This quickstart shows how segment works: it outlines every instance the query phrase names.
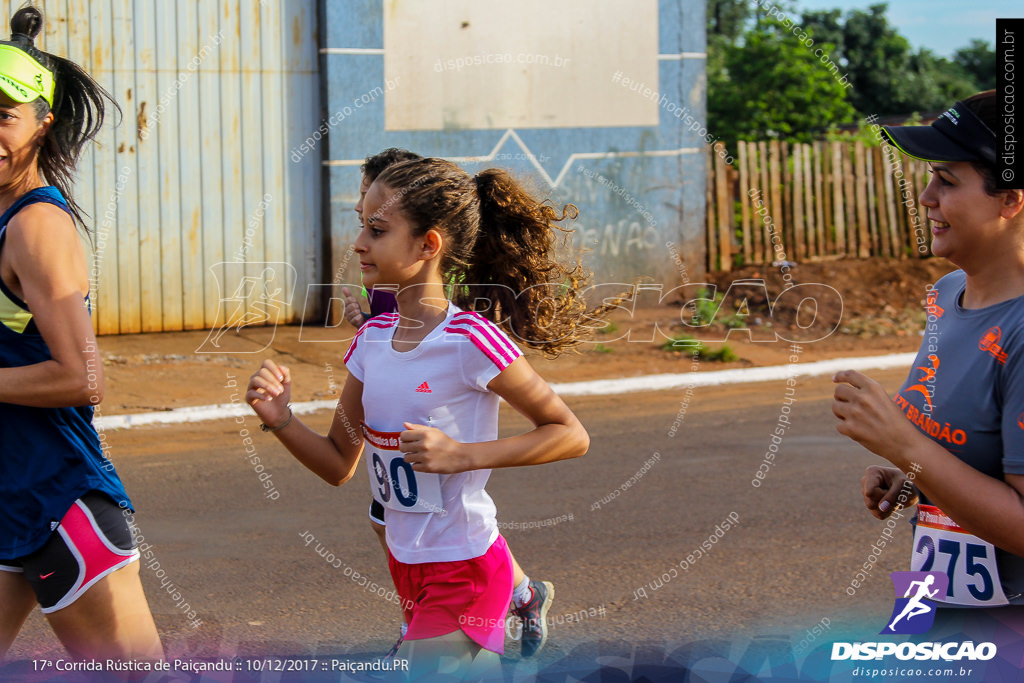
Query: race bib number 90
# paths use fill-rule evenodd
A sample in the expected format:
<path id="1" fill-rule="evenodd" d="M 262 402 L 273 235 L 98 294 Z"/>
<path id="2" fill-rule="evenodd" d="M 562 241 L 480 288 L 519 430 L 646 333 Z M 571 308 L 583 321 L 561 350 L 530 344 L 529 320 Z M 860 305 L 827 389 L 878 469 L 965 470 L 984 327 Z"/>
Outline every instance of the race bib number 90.
<path id="1" fill-rule="evenodd" d="M 993 545 L 965 531 L 937 507 L 928 505 L 919 505 L 911 567 L 912 571 L 944 571 L 949 577 L 947 593 L 943 602 L 959 605 L 988 607 L 1006 605 L 1008 601 L 1002 589 Z"/>
<path id="2" fill-rule="evenodd" d="M 439 475 L 432 473 L 416 472 L 399 451 L 400 432 L 379 432 L 362 423 L 363 433 L 367 448 L 366 457 L 372 494 L 375 500 L 388 508 L 401 511 L 422 513 L 443 512 Z"/>

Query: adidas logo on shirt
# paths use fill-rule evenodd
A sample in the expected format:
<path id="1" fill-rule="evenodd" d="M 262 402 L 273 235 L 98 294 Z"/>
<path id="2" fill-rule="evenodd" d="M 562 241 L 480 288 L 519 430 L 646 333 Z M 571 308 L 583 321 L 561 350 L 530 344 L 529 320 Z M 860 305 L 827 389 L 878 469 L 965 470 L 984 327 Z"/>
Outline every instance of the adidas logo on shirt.
<path id="1" fill-rule="evenodd" d="M 426 381 L 425 380 L 418 388 L 417 386 L 416 392 L 421 393 L 433 393 Z"/>

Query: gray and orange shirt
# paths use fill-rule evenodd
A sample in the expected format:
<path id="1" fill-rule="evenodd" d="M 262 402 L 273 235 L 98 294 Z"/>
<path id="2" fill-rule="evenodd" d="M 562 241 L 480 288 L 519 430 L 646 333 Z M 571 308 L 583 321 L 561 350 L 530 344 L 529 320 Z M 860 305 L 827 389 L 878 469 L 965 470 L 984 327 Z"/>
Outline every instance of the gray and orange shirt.
<path id="1" fill-rule="evenodd" d="M 1024 475 L 1024 296 L 981 309 L 965 309 L 959 304 L 967 281 L 964 271 L 955 271 L 942 278 L 928 291 L 926 303 L 927 321 L 924 337 L 912 370 L 894 400 L 905 416 L 923 432 L 970 466 L 996 479 L 1003 480 L 1005 474 Z M 1005 595 L 1013 604 L 1024 604 L 1024 558 L 996 549 L 996 558 Z M 921 503 L 932 504 L 923 495 Z"/>

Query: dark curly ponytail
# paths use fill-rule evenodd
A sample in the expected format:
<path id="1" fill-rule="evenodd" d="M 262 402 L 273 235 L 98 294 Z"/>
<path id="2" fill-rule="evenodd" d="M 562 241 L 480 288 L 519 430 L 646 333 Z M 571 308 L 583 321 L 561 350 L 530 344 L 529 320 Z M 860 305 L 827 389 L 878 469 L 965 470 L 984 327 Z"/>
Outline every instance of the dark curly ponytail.
<path id="1" fill-rule="evenodd" d="M 120 115 L 120 109 L 109 93 L 78 65 L 64 58 L 41 51 L 34 46 L 34 40 L 43 27 L 43 15 L 36 7 L 26 6 L 17 11 L 11 21 L 12 38 L 7 44 L 17 47 L 33 58 L 54 75 L 53 109 L 41 96 L 32 102 L 39 120 L 52 111 L 54 119 L 46 134 L 39 153 L 38 166 L 40 173 L 47 182 L 58 188 L 67 201 L 75 220 L 85 229 L 84 213 L 71 194 L 75 169 L 85 144 L 98 134 L 104 119 L 107 100 Z"/>
<path id="2" fill-rule="evenodd" d="M 588 312 L 582 293 L 589 281 L 589 274 L 579 262 L 564 262 L 556 258 L 556 252 L 572 230 L 559 225 L 562 221 L 576 219 L 578 208 L 570 203 L 559 209 L 545 201 L 538 201 L 505 170 L 492 168 L 481 171 L 476 177 L 481 227 L 465 275 L 467 282 L 490 284 L 481 290 L 482 295 L 497 304 L 497 308 L 508 320 L 508 327 L 527 344 L 552 355 L 576 345 L 593 331 L 584 324 L 589 318 L 599 318 L 604 315 L 596 310 Z M 540 342 L 534 346 L 528 339 Z"/>
<path id="3" fill-rule="evenodd" d="M 522 343 L 551 357 L 582 342 L 594 329 L 585 323 L 602 319 L 615 305 L 604 304 L 589 311 L 582 295 L 590 274 L 576 261 L 564 263 L 555 256 L 559 245 L 572 230 L 559 226 L 560 221 L 577 217 L 577 208 L 570 204 L 560 210 L 545 201 L 538 201 L 504 170 L 490 168 L 473 177 L 457 166 L 443 159 L 427 158 L 397 163 L 383 170 L 376 180 L 394 190 L 393 199 L 413 224 L 413 235 L 422 235 L 433 227 L 446 237 L 446 247 L 439 266 L 446 283 L 452 286 L 452 300 L 463 310 L 475 310 L 496 323 Z"/>

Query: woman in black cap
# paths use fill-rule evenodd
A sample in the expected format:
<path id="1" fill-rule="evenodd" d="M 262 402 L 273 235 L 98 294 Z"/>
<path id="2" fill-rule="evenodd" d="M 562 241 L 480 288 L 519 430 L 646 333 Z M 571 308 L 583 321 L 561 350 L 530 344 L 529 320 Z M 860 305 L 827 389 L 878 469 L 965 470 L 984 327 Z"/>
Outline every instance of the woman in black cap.
<path id="1" fill-rule="evenodd" d="M 86 262 L 76 226 L 82 215 L 70 192 L 76 160 L 102 125 L 106 92 L 76 64 L 34 48 L 33 41 L 43 24 L 40 12 L 27 6 L 12 17 L 12 40 L 0 42 L 0 658 L 4 654 L 37 603 L 62 643 L 75 658 L 136 660 L 159 659 L 164 654 L 139 578 L 139 555 L 128 520 L 133 508 L 92 424 L 93 410 L 103 396 L 103 370 L 89 315 L 89 284 Z"/>
<path id="2" fill-rule="evenodd" d="M 949 584 L 936 599 L 952 605 L 983 607 L 1024 604 L 1024 189 L 997 189 L 996 164 L 1000 141 L 994 132 L 1002 121 L 994 90 L 957 103 L 930 126 L 886 127 L 887 138 L 907 155 L 930 162 L 932 178 L 919 198 L 928 216 L 932 234 L 932 252 L 961 268 L 940 279 L 927 295 L 927 328 L 912 371 L 894 399 L 876 382 L 855 370 L 837 373 L 833 412 L 839 420 L 837 430 L 890 462 L 893 467 L 869 467 L 862 481 L 866 507 L 879 519 L 885 519 L 898 509 L 918 502 L 910 570 L 942 572 Z"/>

